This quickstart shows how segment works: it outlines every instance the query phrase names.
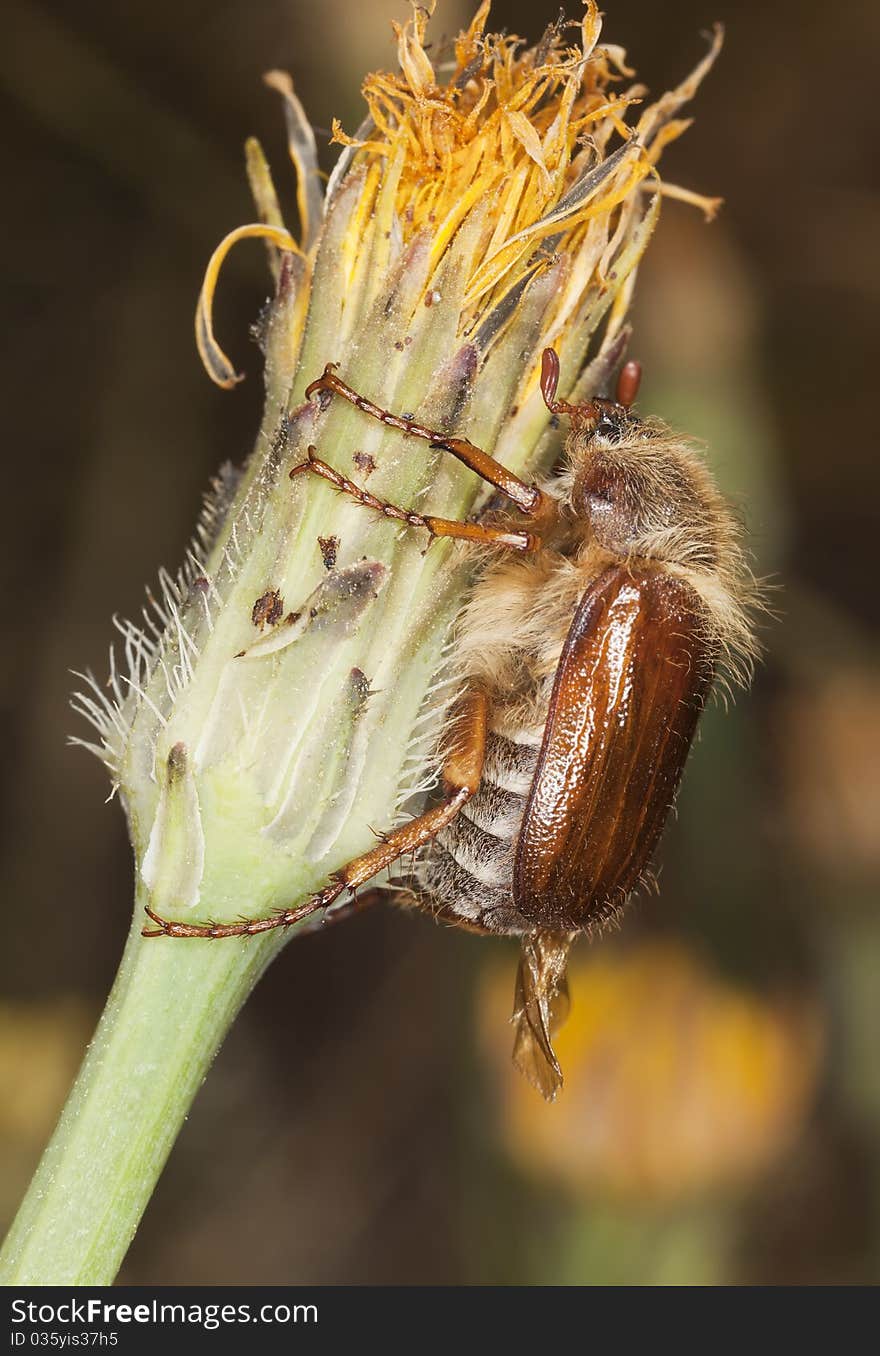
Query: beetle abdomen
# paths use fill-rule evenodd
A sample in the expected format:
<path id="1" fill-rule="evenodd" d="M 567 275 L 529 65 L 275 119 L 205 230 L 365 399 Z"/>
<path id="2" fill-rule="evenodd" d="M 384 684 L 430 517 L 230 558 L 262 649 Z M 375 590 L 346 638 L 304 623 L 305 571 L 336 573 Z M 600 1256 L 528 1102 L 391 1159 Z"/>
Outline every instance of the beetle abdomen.
<path id="1" fill-rule="evenodd" d="M 484 768 L 478 793 L 466 804 L 455 820 L 439 834 L 419 870 L 420 887 L 436 914 L 483 931 L 518 935 L 535 927 L 513 907 L 513 871 L 515 847 L 537 763 L 540 740 L 524 732 L 521 742 L 493 732 L 488 735 Z"/>

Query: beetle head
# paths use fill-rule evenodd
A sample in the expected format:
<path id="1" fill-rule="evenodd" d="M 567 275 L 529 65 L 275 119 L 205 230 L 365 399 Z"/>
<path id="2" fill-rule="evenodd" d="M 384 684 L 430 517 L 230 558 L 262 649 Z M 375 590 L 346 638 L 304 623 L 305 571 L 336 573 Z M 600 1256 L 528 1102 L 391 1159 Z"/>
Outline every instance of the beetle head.
<path id="1" fill-rule="evenodd" d="M 577 406 L 555 399 L 560 365 L 555 351 L 547 349 L 542 356 L 541 390 L 552 413 L 569 415 L 573 425 L 566 446 L 567 459 L 566 498 L 575 518 L 589 524 L 592 538 L 617 555 L 643 554 L 672 561 L 696 560 L 707 564 L 714 558 L 719 498 L 701 464 L 684 442 L 656 420 L 641 421 L 629 408 L 638 390 L 640 370 L 638 363 L 625 363 L 617 382 L 616 399 L 598 397 Z"/>

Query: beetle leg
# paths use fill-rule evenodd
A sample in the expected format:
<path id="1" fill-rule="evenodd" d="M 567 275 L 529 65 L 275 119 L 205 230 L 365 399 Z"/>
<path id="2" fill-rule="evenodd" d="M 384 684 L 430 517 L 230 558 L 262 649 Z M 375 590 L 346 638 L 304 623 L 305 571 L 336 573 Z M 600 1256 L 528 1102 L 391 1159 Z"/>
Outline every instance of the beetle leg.
<path id="1" fill-rule="evenodd" d="M 287 928 L 330 906 L 347 889 L 353 891 L 373 878 L 400 857 L 415 851 L 430 841 L 451 822 L 479 787 L 485 750 L 488 703 L 484 692 L 470 688 L 463 696 L 453 717 L 453 743 L 442 769 L 443 801 L 425 813 L 382 838 L 374 849 L 356 858 L 330 877 L 328 885 L 296 907 L 277 911 L 265 918 L 226 924 L 192 924 L 163 918 L 148 907 L 145 911 L 156 927 L 142 929 L 143 936 L 215 939 L 255 935 L 279 928 Z"/>
<path id="2" fill-rule="evenodd" d="M 535 534 L 477 523 L 470 523 L 427 515 L 404 509 L 378 498 L 365 489 L 360 487 L 314 455 L 315 449 L 311 445 L 308 449 L 308 460 L 292 468 L 290 478 L 309 472 L 316 474 L 359 503 L 408 526 L 427 530 L 433 538 L 445 537 L 490 546 L 499 546 L 522 552 L 536 551 L 540 544 Z"/>
<path id="3" fill-rule="evenodd" d="M 312 918 L 300 927 L 297 934 L 298 938 L 324 931 L 328 926 L 347 919 L 361 913 L 384 898 L 387 892 L 380 887 L 358 893 L 354 891 L 346 901 L 337 903 L 328 909 L 319 917 Z"/>
<path id="4" fill-rule="evenodd" d="M 306 388 L 306 399 L 316 393 L 327 392 L 341 396 L 361 410 L 385 424 L 401 430 L 406 434 L 426 440 L 432 447 L 448 451 L 465 465 L 509 498 L 524 514 L 537 515 L 543 507 L 544 496 L 537 485 L 526 483 L 485 452 L 466 439 L 449 436 L 425 427 L 409 417 L 396 415 L 380 407 L 357 392 L 335 374 L 335 364 L 326 364 L 324 373 Z"/>

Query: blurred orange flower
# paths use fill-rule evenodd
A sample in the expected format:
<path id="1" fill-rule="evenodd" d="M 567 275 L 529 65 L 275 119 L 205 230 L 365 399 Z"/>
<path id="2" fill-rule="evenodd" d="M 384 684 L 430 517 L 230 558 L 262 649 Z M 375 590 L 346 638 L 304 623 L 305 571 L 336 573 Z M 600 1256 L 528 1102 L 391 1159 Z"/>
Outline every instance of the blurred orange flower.
<path id="1" fill-rule="evenodd" d="M 50 1131 L 79 1062 L 95 1016 L 86 1003 L 72 997 L 49 1002 L 0 1002 L 0 1200 L 0 1210 L 7 1215 L 14 1207 L 30 1173 L 40 1145 Z"/>
<path id="2" fill-rule="evenodd" d="M 507 1043 L 499 1017 L 507 1003 L 507 971 L 492 969 L 483 990 L 485 1043 L 495 1067 L 501 1102 L 501 1136 L 507 1150 L 528 1173 L 554 1179 L 573 1189 L 656 1202 L 741 1183 L 768 1167 L 794 1138 L 813 1101 L 824 1045 L 823 1023 L 816 1006 L 803 997 L 761 997 L 726 982 L 681 944 L 651 942 L 621 950 L 608 946 L 574 963 L 569 970 L 574 1000 L 570 1019 L 557 1036 L 559 1056 L 566 1070 L 566 1089 L 556 1105 L 546 1105 L 508 1068 Z"/>

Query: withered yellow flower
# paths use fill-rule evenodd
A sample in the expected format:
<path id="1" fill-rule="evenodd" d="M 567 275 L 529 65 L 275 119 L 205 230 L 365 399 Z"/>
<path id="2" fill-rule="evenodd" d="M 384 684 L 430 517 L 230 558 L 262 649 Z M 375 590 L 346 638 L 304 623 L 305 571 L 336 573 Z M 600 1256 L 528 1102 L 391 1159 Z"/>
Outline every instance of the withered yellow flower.
<path id="1" fill-rule="evenodd" d="M 277 292 L 265 319 L 266 413 L 254 453 L 243 472 L 226 474 L 213 492 L 188 564 L 177 580 L 165 575 L 150 632 L 125 626 L 126 672 L 112 671 L 110 706 L 84 700 L 101 731 L 100 748 L 129 811 L 142 896 L 159 914 L 224 921 L 292 905 L 370 841 L 370 824 L 392 825 L 426 790 L 426 763 L 442 704 L 443 649 L 467 582 L 468 558 L 459 546 L 426 543 L 335 495 L 326 484 L 291 483 L 286 473 L 314 442 L 325 460 L 384 499 L 459 519 L 480 506 L 478 479 L 447 458 L 336 403 L 328 411 L 304 400 L 305 386 L 333 360 L 351 384 L 386 408 L 415 413 L 424 423 L 466 435 L 518 473 L 549 466 L 560 446 L 538 388 L 539 354 L 551 344 L 562 358 L 562 389 L 574 400 L 593 393 L 619 359 L 636 270 L 656 222 L 663 189 L 656 166 L 662 149 L 688 125 L 677 116 L 715 57 L 721 37 L 681 87 L 648 105 L 621 48 L 601 45 L 596 0 L 588 0 L 581 23 L 552 25 L 536 47 L 485 32 L 490 6 L 484 2 L 449 52 L 428 56 L 424 7 L 396 29 L 400 70 L 366 78 L 367 118 L 355 136 L 333 128 L 344 149 L 322 196 L 314 138 L 288 76 L 274 71 L 266 79 L 283 97 L 291 156 L 297 171 L 300 239 L 287 229 L 260 146 L 248 144 L 248 171 L 261 219 L 227 235 L 210 262 L 196 316 L 197 343 L 210 376 L 227 388 L 239 379 L 212 332 L 212 299 L 221 263 L 234 242 L 259 235 L 269 243 Z"/>

